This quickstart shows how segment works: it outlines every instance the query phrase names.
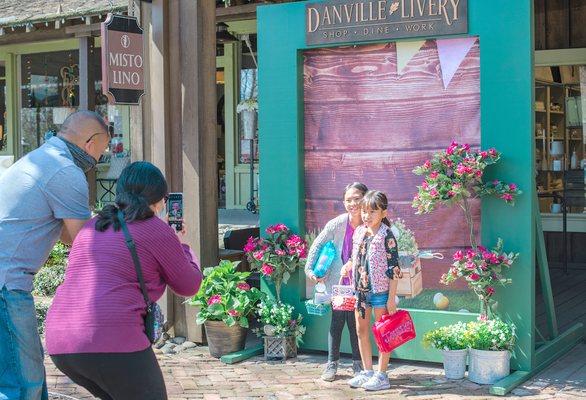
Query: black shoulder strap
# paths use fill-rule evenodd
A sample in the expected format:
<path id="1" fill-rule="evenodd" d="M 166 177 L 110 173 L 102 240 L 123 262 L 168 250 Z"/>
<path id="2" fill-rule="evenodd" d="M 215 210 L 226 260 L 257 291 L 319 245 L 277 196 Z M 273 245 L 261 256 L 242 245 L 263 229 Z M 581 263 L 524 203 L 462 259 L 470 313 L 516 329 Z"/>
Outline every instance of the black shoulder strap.
<path id="1" fill-rule="evenodd" d="M 137 254 L 135 244 L 129 232 L 126 224 L 124 218 L 122 211 L 118 210 L 117 216 L 121 226 L 124 235 L 126 244 L 131 253 L 136 272 L 143 296 L 147 307 L 151 304 L 144 282 L 140 261 Z"/>

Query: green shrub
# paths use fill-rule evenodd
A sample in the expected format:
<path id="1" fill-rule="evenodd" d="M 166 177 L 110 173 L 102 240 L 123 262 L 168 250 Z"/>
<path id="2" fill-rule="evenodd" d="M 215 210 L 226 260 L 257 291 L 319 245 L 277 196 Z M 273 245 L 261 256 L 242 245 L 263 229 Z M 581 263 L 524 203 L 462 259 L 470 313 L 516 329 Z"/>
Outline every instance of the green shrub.
<path id="1" fill-rule="evenodd" d="M 46 263 L 38 272 L 35 277 L 33 294 L 41 296 L 53 296 L 57 288 L 63 281 L 69 252 L 69 248 L 59 241 L 52 250 Z"/>
<path id="2" fill-rule="evenodd" d="M 445 326 L 427 332 L 424 336 L 423 343 L 426 348 L 430 346 L 439 350 L 462 350 L 468 348 L 468 343 L 466 339 L 466 335 L 467 325 L 461 321 L 453 325 Z"/>
<path id="3" fill-rule="evenodd" d="M 38 332 L 39 334 L 43 334 L 45 329 L 45 322 L 46 316 L 51 302 L 35 300 L 35 307 L 38 325 Z"/>

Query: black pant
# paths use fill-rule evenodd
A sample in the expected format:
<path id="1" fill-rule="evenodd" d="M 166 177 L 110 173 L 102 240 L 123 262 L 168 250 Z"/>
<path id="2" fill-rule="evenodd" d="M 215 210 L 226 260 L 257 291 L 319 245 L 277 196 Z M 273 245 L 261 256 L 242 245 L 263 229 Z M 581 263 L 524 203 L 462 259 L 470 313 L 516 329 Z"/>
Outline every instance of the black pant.
<path id="1" fill-rule="evenodd" d="M 142 351 L 129 353 L 89 353 L 56 355 L 50 356 L 59 370 L 69 377 L 75 383 L 85 388 L 93 395 L 103 400 L 167 400 L 166 389 L 162 373 L 152 348 L 150 347 Z"/>
<path id="2" fill-rule="evenodd" d="M 340 347 L 343 328 L 347 322 L 349 332 L 350 342 L 352 350 L 352 357 L 354 361 L 361 361 L 356 328 L 355 314 L 354 311 L 340 311 L 332 310 L 332 316 L 329 333 L 328 342 L 328 361 L 338 361 L 340 357 Z"/>

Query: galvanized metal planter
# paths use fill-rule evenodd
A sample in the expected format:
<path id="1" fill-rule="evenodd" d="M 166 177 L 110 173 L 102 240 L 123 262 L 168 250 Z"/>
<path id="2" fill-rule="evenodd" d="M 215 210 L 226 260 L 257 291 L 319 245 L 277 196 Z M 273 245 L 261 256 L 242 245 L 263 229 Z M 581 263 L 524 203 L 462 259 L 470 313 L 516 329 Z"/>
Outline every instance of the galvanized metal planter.
<path id="1" fill-rule="evenodd" d="M 223 321 L 206 321 L 204 323 L 209 350 L 212 357 L 219 358 L 227 354 L 244 349 L 247 331 L 246 329 L 237 324 L 230 327 L 226 325 Z"/>
<path id="2" fill-rule="evenodd" d="M 482 384 L 492 384 L 509 375 L 510 373 L 510 351 L 490 351 L 470 349 L 470 361 L 468 377 L 469 380 L 475 383 Z"/>
<path id="3" fill-rule="evenodd" d="M 466 366 L 468 351 L 468 349 L 461 350 L 446 350 L 442 351 L 443 357 L 443 361 L 445 376 L 448 379 L 455 379 L 455 380 L 464 378 L 466 370 Z"/>

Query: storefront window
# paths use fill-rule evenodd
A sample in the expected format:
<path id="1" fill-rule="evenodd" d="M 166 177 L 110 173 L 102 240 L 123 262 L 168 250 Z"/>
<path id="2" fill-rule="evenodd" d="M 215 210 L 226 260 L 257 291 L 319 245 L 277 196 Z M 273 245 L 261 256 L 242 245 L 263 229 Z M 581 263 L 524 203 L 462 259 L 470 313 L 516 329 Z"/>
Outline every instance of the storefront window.
<path id="1" fill-rule="evenodd" d="M 21 154 L 23 155 L 39 147 L 52 132 L 56 132 L 64 122 L 65 118 L 79 107 L 79 54 L 77 50 L 64 51 L 21 55 L 20 83 L 20 110 Z M 96 91 L 96 109 L 106 117 L 107 111 L 105 105 L 107 101 L 101 93 L 101 72 L 99 51 L 93 51 L 91 64 L 95 66 L 96 79 L 94 83 Z"/>
<path id="2" fill-rule="evenodd" d="M 568 213 L 584 213 L 586 204 L 583 199 L 569 198 L 576 182 L 580 182 L 581 178 L 586 181 L 586 140 L 584 128 L 586 121 L 586 104 L 583 100 L 586 89 L 586 66 L 565 66 L 539 67 L 535 70 L 536 83 L 535 88 L 535 117 L 536 171 L 538 190 L 540 201 L 540 209 L 542 213 L 559 214 L 563 212 L 562 205 L 566 204 Z"/>

